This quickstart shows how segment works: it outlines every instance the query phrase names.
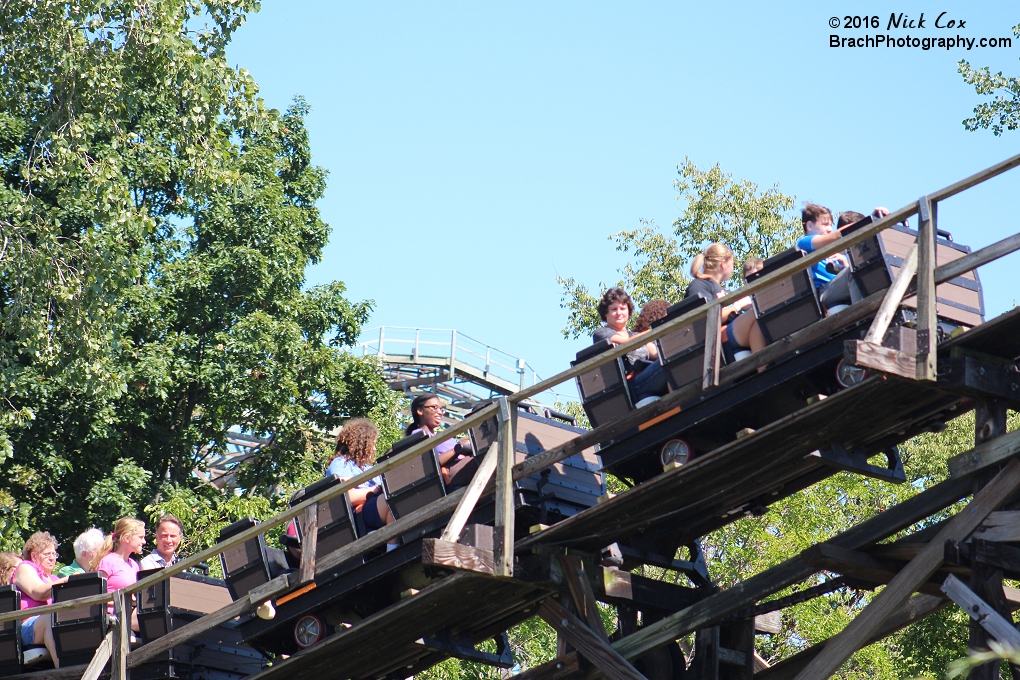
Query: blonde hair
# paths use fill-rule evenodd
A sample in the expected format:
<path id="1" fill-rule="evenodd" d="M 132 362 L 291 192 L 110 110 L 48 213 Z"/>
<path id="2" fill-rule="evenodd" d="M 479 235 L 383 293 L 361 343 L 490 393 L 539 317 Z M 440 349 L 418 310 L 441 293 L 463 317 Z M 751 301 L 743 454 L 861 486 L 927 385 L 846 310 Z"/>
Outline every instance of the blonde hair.
<path id="1" fill-rule="evenodd" d="M 107 555 L 117 550 L 120 544 L 121 539 L 128 536 L 139 535 L 145 536 L 145 524 L 140 520 L 134 518 L 124 517 L 117 520 L 112 533 L 105 538 L 104 542 L 88 567 L 89 571 L 96 571 L 101 560 Z"/>
<path id="2" fill-rule="evenodd" d="M 35 532 L 29 538 L 23 547 L 22 556 L 25 560 L 32 560 L 32 552 L 42 553 L 47 548 L 52 547 L 55 551 L 58 546 L 57 540 L 48 532 Z"/>
<path id="3" fill-rule="evenodd" d="M 711 273 L 717 270 L 723 262 L 733 259 L 734 255 L 730 248 L 724 244 L 720 243 L 713 243 L 704 250 L 702 254 L 697 255 L 692 263 L 691 270 L 691 275 L 697 279 L 707 279 L 711 278 Z"/>
<path id="4" fill-rule="evenodd" d="M 12 577 L 17 567 L 23 560 L 18 554 L 11 552 L 0 552 L 0 585 L 9 585 Z"/>

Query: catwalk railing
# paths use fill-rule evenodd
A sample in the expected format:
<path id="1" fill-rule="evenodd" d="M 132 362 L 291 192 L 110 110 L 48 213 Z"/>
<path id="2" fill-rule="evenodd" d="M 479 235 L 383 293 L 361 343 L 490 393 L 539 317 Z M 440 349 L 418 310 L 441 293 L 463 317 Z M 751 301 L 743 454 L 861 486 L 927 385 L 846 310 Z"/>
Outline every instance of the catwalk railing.
<path id="1" fill-rule="evenodd" d="M 934 255 L 938 203 L 1020 165 L 1018 155 L 916 201 L 830 245 L 619 346 L 490 404 L 436 435 L 279 514 L 116 592 L 0 615 L 0 622 L 112 601 L 118 614 L 109 636 L 82 677 L 95 680 L 112 657 L 112 680 L 124 680 L 128 670 L 203 632 L 255 608 L 267 600 L 307 584 L 319 575 L 420 525 L 452 513 L 442 539 L 455 542 L 480 497 L 496 494 L 494 574 L 505 577 L 513 576 L 513 483 L 667 412 L 702 392 L 750 374 L 780 357 L 861 319 L 875 316 L 870 333 L 858 345 L 858 360 L 864 365 L 920 380 L 934 380 L 936 373 L 935 341 L 919 342 L 917 356 L 893 356 L 877 342 L 916 274 L 917 328 L 933 339 L 935 326 L 935 286 L 1020 249 L 1020 233 L 938 267 Z M 274 579 L 238 601 L 134 650 L 130 650 L 127 611 L 131 596 L 300 516 L 311 527 L 316 520 L 319 504 L 399 466 L 495 416 L 499 422 L 498 441 L 485 454 L 478 472 L 470 485 L 436 501 L 315 561 L 314 546 L 304 545 L 300 570 Z M 920 215 L 915 264 L 906 263 L 891 287 L 736 362 L 720 368 L 719 330 L 722 307 L 760 291 L 914 215 Z M 703 378 L 656 401 L 514 465 L 515 405 L 704 317 L 708 322 Z M 614 645 L 630 659 L 637 651 L 661 644 L 660 639 L 686 629 L 661 622 Z"/>

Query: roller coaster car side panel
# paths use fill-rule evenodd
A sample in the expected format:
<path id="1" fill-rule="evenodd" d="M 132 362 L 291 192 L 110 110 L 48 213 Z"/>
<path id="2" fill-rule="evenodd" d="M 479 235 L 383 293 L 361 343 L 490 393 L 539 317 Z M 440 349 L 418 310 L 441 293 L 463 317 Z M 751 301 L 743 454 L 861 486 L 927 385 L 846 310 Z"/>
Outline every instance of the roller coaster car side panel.
<path id="1" fill-rule="evenodd" d="M 315 578 L 315 589 L 276 604 L 276 616 L 269 622 L 251 616 L 239 625 L 246 639 L 259 648 L 272 653 L 293 653 L 298 650 L 293 637 L 293 626 L 303 615 L 318 615 L 329 630 L 340 624 L 341 605 L 358 616 L 367 616 L 395 602 L 408 578 L 420 574 L 421 536 L 437 535 L 449 518 L 442 517 L 403 535 L 404 546 L 368 559 L 359 557 Z M 588 449 L 550 467 L 547 474 L 538 473 L 517 483 L 515 497 L 519 531 L 526 534 L 529 525 L 539 521 L 556 521 L 594 505 L 605 490 L 600 461 L 593 449 Z M 429 451 L 409 464 L 398 468 L 397 476 L 383 475 L 388 497 L 402 501 L 399 512 L 410 512 L 445 494 L 446 489 L 433 452 Z M 569 441 L 584 431 L 561 422 L 517 411 L 516 462 Z M 471 435 L 475 449 L 484 453 L 496 436 L 496 423 L 494 418 L 473 429 Z M 470 521 L 478 523 L 492 522 L 494 504 L 490 499 L 478 505 Z"/>
<path id="2" fill-rule="evenodd" d="M 713 450 L 731 441 L 742 428 L 760 428 L 805 406 L 809 398 L 821 394 L 832 394 L 840 388 L 836 375 L 836 368 L 843 355 L 844 340 L 863 337 L 865 329 L 859 325 L 845 330 L 825 340 L 783 359 L 769 369 L 704 394 L 692 403 L 683 405 L 679 413 L 646 429 L 637 429 L 616 439 L 613 443 L 599 452 L 606 470 L 639 482 L 662 473 L 659 451 L 663 443 L 672 438 L 682 438 L 691 446 L 695 455 Z"/>
<path id="3" fill-rule="evenodd" d="M 887 288 L 898 272 L 907 253 L 916 240 L 917 232 L 901 225 L 897 225 L 850 248 L 849 253 L 854 272 L 854 283 L 862 297 Z M 940 284 L 936 288 L 936 314 L 944 321 L 957 326 L 975 327 L 983 322 L 984 310 L 982 290 L 977 270 L 965 273 L 950 281 Z M 958 259 L 971 252 L 971 248 L 956 243 L 940 236 L 936 241 L 936 265 L 943 265 Z M 916 297 L 904 298 L 902 306 L 911 309 L 916 308 Z"/>

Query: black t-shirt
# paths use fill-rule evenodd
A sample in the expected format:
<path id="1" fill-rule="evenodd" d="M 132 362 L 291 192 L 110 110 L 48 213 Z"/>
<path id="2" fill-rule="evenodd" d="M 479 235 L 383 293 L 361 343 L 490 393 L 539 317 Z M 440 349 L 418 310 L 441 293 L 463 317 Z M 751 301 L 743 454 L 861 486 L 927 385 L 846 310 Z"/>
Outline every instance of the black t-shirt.
<path id="1" fill-rule="evenodd" d="M 720 284 L 711 279 L 695 279 L 688 287 L 684 297 L 685 299 L 696 295 L 700 295 L 710 301 L 717 299 L 723 290 Z"/>

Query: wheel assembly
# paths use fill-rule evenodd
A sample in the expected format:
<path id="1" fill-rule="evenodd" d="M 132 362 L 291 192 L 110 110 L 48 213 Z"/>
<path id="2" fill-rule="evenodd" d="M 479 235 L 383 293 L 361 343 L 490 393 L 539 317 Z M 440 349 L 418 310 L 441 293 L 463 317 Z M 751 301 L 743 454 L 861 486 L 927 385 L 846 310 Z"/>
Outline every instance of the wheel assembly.
<path id="1" fill-rule="evenodd" d="M 314 645 L 322 639 L 324 631 L 324 626 L 321 620 L 315 615 L 306 615 L 297 620 L 294 626 L 294 638 L 298 646 L 304 649 L 308 648 Z"/>

